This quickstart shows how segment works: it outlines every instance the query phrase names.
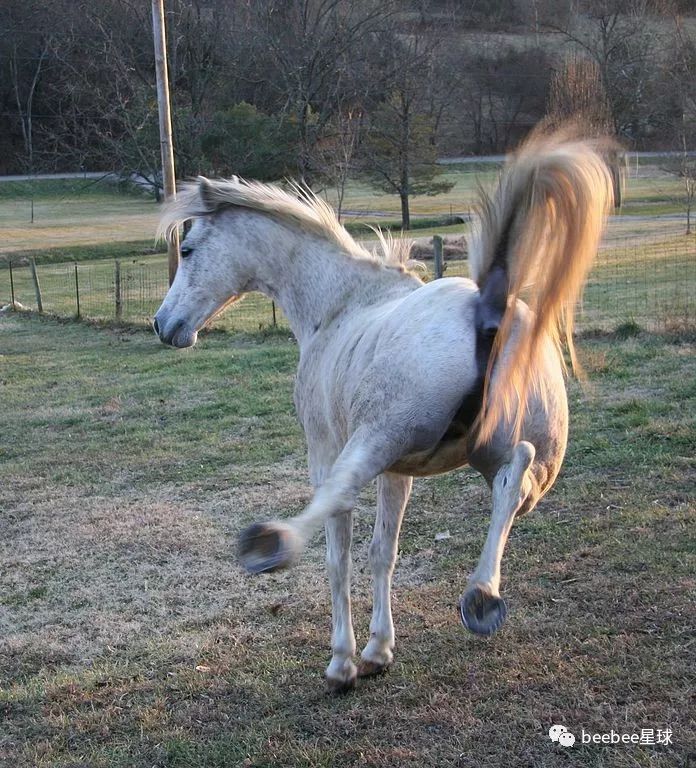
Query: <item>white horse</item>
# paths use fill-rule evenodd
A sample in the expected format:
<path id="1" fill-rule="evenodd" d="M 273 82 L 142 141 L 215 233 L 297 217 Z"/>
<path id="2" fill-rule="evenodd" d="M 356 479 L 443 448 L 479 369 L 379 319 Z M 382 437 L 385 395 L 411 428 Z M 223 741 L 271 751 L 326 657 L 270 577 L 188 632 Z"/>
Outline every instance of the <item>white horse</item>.
<path id="1" fill-rule="evenodd" d="M 330 691 L 352 688 L 357 677 L 385 671 L 392 659 L 395 638 L 389 596 L 400 527 L 414 476 L 426 476 L 470 465 L 482 474 L 492 489 L 493 513 L 481 557 L 459 603 L 462 622 L 475 633 L 491 634 L 502 625 L 507 610 L 499 592 L 501 557 L 515 516 L 529 511 L 554 483 L 566 449 L 568 412 L 559 342 L 563 332 L 572 350 L 572 311 L 598 245 L 612 196 L 612 178 L 595 145 L 558 134 L 533 137 L 509 159 L 493 197 L 482 196 L 479 223 L 470 243 L 471 279 L 447 278 L 424 284 L 402 265 L 403 245 L 382 240 L 383 257 L 374 256 L 355 243 L 326 204 L 296 187 L 294 196 L 274 186 L 238 180 L 212 181 L 202 178 L 186 187 L 163 216 L 162 231 L 170 234 L 185 220 L 193 223 L 183 243 L 177 275 L 153 322 L 161 341 L 179 348 L 195 344 L 198 330 L 223 307 L 255 289 L 273 298 L 282 308 L 299 343 L 300 357 L 295 389 L 295 405 L 307 439 L 313 499 L 303 512 L 290 520 L 254 524 L 241 535 L 241 560 L 250 572 L 268 571 L 291 564 L 320 526 L 325 525 L 328 569 L 333 607 L 332 656 L 326 675 Z M 369 640 L 355 666 L 356 643 L 351 620 L 351 564 L 352 510 L 360 489 L 377 477 L 377 512 L 369 558 L 374 578 L 374 601 Z M 517 297 L 524 288 L 529 306 Z"/>

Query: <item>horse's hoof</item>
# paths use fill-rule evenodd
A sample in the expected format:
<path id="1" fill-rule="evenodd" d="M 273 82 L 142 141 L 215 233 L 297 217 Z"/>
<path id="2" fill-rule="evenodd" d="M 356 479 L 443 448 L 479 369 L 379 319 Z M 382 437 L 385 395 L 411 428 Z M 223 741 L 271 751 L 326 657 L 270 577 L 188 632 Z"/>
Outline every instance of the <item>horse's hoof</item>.
<path id="1" fill-rule="evenodd" d="M 502 598 L 491 595 L 480 587 L 476 586 L 466 591 L 460 600 L 459 606 L 461 619 L 465 627 L 476 634 L 489 636 L 495 633 L 505 621 L 507 610 L 505 602 Z"/>
<path id="2" fill-rule="evenodd" d="M 381 664 L 363 659 L 360 659 L 357 665 L 357 673 L 358 677 L 363 678 L 379 676 L 385 674 L 389 668 L 389 664 Z"/>
<path id="3" fill-rule="evenodd" d="M 292 565 L 299 549 L 297 537 L 291 529 L 283 524 L 269 522 L 252 524 L 240 534 L 239 543 L 239 556 L 242 564 L 247 571 L 253 574 L 275 571 Z"/>
<path id="4" fill-rule="evenodd" d="M 355 689 L 356 683 L 356 677 L 354 676 L 344 680 L 344 679 L 330 677 L 326 676 L 326 687 L 327 693 L 334 696 L 343 695 L 350 692 Z"/>

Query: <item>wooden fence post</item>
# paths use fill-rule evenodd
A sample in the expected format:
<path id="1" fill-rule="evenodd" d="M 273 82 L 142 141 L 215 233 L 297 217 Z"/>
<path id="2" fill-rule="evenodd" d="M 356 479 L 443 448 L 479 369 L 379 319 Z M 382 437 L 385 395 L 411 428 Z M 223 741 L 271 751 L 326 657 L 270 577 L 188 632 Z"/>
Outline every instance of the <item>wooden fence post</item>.
<path id="1" fill-rule="evenodd" d="M 163 0 L 152 0 L 153 33 L 156 75 L 161 156 L 163 181 L 165 201 L 176 198 L 176 186 L 169 86 L 164 6 Z M 168 240 L 168 255 L 169 285 L 173 283 L 179 261 L 179 234 L 177 229 Z"/>
<path id="2" fill-rule="evenodd" d="M 434 266 L 435 280 L 443 277 L 443 241 L 442 236 L 436 235 L 433 237 L 434 257 Z"/>
<path id="3" fill-rule="evenodd" d="M 120 264 L 120 260 L 115 260 L 115 308 L 116 318 L 120 320 L 122 315 L 122 306 L 121 285 Z"/>
<path id="4" fill-rule="evenodd" d="M 80 302 L 79 288 L 78 271 L 78 266 L 76 261 L 74 264 L 74 274 L 76 297 L 76 317 L 79 318 L 81 317 Z"/>
<path id="5" fill-rule="evenodd" d="M 37 272 L 36 264 L 34 258 L 31 258 L 30 263 L 31 271 L 33 279 L 35 289 L 37 304 L 38 312 L 41 313 L 43 312 L 43 307 L 41 290 Z"/>
<path id="6" fill-rule="evenodd" d="M 11 295 L 11 299 L 12 309 L 15 310 L 16 306 L 14 286 L 12 265 L 12 261 L 10 258 L 8 262 L 9 268 L 10 283 Z"/>
<path id="7" fill-rule="evenodd" d="M 277 327 L 276 308 L 275 302 L 272 299 L 272 324 L 274 328 Z"/>

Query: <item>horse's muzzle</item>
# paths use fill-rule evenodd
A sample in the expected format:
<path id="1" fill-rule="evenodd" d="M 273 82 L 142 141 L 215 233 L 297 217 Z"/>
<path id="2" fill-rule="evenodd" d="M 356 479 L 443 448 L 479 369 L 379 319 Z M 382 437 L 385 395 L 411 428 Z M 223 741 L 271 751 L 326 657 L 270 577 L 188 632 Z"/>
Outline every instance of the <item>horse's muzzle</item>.
<path id="1" fill-rule="evenodd" d="M 163 343 L 178 348 L 184 348 L 192 346 L 196 343 L 197 337 L 197 331 L 192 328 L 183 320 L 175 320 L 170 321 L 165 318 L 158 317 L 159 313 L 153 320 L 153 329 Z"/>

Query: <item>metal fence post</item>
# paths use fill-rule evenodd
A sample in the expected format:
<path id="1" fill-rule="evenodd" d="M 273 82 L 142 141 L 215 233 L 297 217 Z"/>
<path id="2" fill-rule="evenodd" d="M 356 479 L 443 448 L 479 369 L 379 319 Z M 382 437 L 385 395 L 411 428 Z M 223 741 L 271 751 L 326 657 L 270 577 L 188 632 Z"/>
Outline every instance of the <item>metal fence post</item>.
<path id="1" fill-rule="evenodd" d="M 16 305 L 13 276 L 12 261 L 10 258 L 8 262 L 9 268 L 10 283 L 11 297 L 11 301 L 12 309 L 14 310 L 16 309 Z"/>
<path id="2" fill-rule="evenodd" d="M 442 236 L 436 235 L 433 237 L 434 257 L 434 268 L 435 280 L 443 277 L 443 241 Z"/>
<path id="3" fill-rule="evenodd" d="M 121 290 L 120 267 L 120 261 L 115 259 L 115 308 L 116 318 L 120 320 L 122 315 L 122 301 Z"/>
<path id="4" fill-rule="evenodd" d="M 35 259 L 31 257 L 30 263 L 31 271 L 35 288 L 36 297 L 38 310 L 39 314 L 43 312 L 43 307 L 41 290 L 36 267 Z"/>
<path id="5" fill-rule="evenodd" d="M 76 261 L 74 264 L 74 279 L 75 283 L 76 303 L 76 317 L 79 318 L 81 317 L 80 302 L 79 286 L 78 271 L 78 266 Z"/>
<path id="6" fill-rule="evenodd" d="M 275 302 L 272 299 L 272 323 L 273 327 L 277 327 L 276 308 Z"/>

